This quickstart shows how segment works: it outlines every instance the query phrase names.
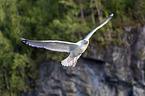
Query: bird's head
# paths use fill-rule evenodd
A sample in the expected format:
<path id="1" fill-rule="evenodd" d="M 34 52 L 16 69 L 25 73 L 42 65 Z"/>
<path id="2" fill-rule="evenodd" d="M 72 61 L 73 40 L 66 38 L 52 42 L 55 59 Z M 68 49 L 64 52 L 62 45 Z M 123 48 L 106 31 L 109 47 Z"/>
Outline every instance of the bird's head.
<path id="1" fill-rule="evenodd" d="M 83 45 L 84 44 L 88 44 L 90 42 L 86 40 L 82 40 Z"/>

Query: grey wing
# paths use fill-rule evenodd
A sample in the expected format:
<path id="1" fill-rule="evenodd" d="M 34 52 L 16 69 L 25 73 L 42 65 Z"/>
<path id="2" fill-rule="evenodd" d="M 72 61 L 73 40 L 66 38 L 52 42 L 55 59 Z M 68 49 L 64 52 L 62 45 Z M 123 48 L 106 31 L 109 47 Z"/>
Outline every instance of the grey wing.
<path id="1" fill-rule="evenodd" d="M 43 48 L 54 51 L 65 52 L 72 52 L 70 51 L 74 50 L 74 48 L 78 45 L 75 43 L 68 42 L 62 41 L 52 40 L 42 41 L 30 40 L 22 38 L 21 40 L 25 43 L 33 47 L 36 47 Z"/>
<path id="2" fill-rule="evenodd" d="M 113 17 L 113 12 L 107 19 L 106 21 L 97 27 L 88 34 L 84 39 L 88 41 L 91 37 L 97 30 L 103 26 Z"/>

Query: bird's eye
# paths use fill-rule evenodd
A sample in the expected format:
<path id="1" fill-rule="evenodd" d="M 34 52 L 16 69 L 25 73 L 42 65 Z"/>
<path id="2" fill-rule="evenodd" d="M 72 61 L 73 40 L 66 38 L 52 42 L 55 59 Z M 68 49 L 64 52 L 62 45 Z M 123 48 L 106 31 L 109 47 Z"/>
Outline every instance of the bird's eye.
<path id="1" fill-rule="evenodd" d="M 89 41 L 86 41 L 86 45 L 88 42 Z"/>
<path id="2" fill-rule="evenodd" d="M 89 42 L 85 40 L 84 39 L 84 44 L 87 44 Z"/>

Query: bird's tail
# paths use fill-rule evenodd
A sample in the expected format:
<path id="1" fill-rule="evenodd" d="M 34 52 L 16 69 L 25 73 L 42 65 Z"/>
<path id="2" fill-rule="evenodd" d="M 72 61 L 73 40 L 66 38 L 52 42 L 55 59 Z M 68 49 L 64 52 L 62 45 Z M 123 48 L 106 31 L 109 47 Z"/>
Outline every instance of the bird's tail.
<path id="1" fill-rule="evenodd" d="M 70 66 L 75 67 L 75 66 L 77 62 L 77 61 L 81 55 L 80 55 L 76 57 L 71 57 L 70 54 L 67 58 L 62 61 L 61 60 L 61 64 L 64 66 L 68 66 L 66 67 Z"/>

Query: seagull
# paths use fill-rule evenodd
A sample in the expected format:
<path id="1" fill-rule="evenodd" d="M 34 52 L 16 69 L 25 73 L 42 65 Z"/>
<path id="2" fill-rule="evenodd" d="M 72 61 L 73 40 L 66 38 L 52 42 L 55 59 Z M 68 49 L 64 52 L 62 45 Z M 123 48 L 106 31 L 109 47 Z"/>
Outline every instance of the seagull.
<path id="1" fill-rule="evenodd" d="M 84 39 L 79 41 L 75 43 L 68 42 L 64 41 L 52 40 L 47 40 L 41 41 L 43 40 L 39 41 L 41 40 L 37 41 L 39 40 L 30 40 L 22 38 L 21 39 L 22 41 L 30 46 L 34 47 L 43 48 L 53 51 L 65 52 L 70 53 L 68 57 L 62 61 L 61 62 L 62 65 L 65 66 L 69 67 L 70 66 L 75 67 L 78 59 L 79 59 L 83 52 L 87 49 L 89 42 L 89 40 L 94 33 L 100 28 L 106 24 L 113 16 L 113 12 L 107 19 L 106 21 L 97 27 L 88 34 Z"/>

